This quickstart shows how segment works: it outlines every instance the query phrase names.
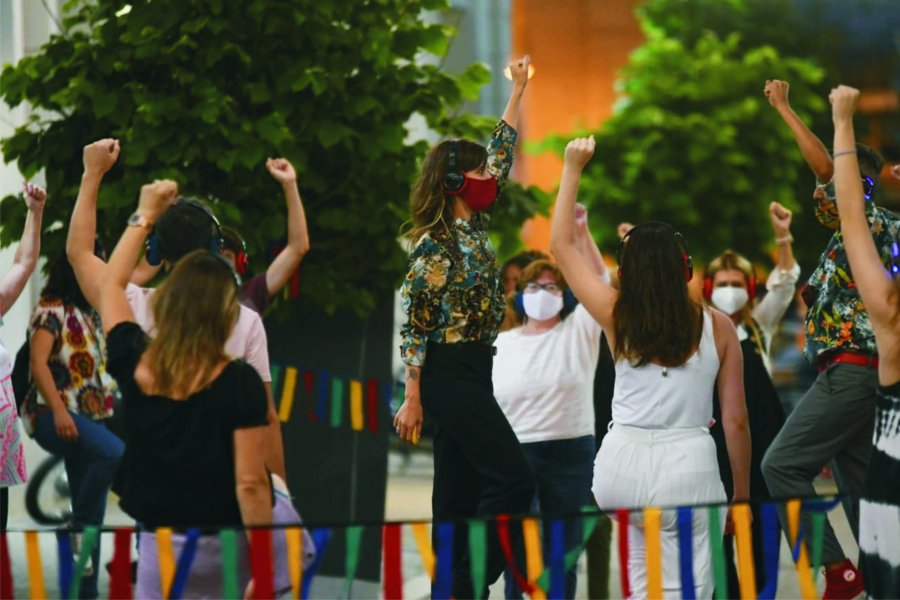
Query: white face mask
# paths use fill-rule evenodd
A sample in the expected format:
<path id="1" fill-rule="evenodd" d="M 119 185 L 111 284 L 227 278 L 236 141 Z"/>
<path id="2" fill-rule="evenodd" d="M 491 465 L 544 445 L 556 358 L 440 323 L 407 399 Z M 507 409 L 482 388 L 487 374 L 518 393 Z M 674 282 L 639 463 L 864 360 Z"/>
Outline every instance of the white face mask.
<path id="1" fill-rule="evenodd" d="M 749 299 L 747 290 L 743 287 L 719 287 L 713 289 L 711 300 L 712 304 L 718 309 L 728 315 L 733 315 L 742 309 L 747 303 Z"/>
<path id="2" fill-rule="evenodd" d="M 532 319 L 542 321 L 551 319 L 559 314 L 563 307 L 563 300 L 562 296 L 553 295 L 545 290 L 540 290 L 533 293 L 527 293 L 523 294 L 523 303 L 526 315 Z"/>

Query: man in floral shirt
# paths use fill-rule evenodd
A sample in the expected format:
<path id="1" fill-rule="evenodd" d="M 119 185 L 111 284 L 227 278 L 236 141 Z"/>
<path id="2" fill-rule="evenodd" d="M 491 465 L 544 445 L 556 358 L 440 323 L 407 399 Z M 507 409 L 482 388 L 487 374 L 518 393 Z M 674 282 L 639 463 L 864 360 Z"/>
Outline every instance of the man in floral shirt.
<path id="1" fill-rule="evenodd" d="M 868 459 L 871 450 L 876 398 L 878 358 L 873 330 L 853 279 L 841 233 L 837 230 L 825 249 L 803 295 L 808 307 L 806 326 L 806 357 L 819 368 L 819 376 L 788 419 L 766 454 L 762 464 L 764 476 L 771 495 L 776 498 L 794 498 L 814 495 L 813 479 L 829 460 L 844 498 L 844 507 L 854 534 L 858 538 L 858 499 L 863 487 Z M 789 107 L 787 82 L 766 81 L 764 93 L 791 130 L 806 161 L 816 175 L 817 184 L 813 195 L 817 220 L 829 229 L 839 229 L 839 222 L 832 179 L 834 171 L 832 155 Z M 900 217 L 875 205 L 871 200 L 885 161 L 871 148 L 857 144 L 856 148 L 834 148 L 834 157 L 856 152 L 860 167 L 860 183 L 867 201 L 866 211 L 872 235 L 886 268 L 893 270 L 900 232 Z M 826 580 L 825 598 L 851 598 L 863 592 L 863 583 L 859 572 L 843 551 L 830 526 L 826 523 L 821 560 L 825 568 Z M 805 531 L 812 531 L 808 520 L 803 527 Z M 787 529 L 782 513 L 782 527 Z"/>

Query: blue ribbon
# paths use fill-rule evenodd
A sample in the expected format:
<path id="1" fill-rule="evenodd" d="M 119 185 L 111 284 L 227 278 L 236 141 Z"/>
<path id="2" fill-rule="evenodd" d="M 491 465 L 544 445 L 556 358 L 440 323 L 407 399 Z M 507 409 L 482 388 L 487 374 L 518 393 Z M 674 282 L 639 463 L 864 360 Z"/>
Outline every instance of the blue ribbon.
<path id="1" fill-rule="evenodd" d="M 432 587 L 432 599 L 437 600 L 445 600 L 450 598 L 452 594 L 453 574 L 454 523 L 437 523 L 438 536 L 435 580 Z"/>
<path id="2" fill-rule="evenodd" d="M 775 503 L 765 503 L 760 506 L 762 524 L 761 522 L 763 541 L 763 559 L 765 567 L 765 583 L 763 589 L 759 591 L 758 596 L 759 600 L 772 600 L 776 597 L 778 579 L 780 544 L 780 531 L 776 507 Z"/>
<path id="3" fill-rule="evenodd" d="M 682 598 L 686 600 L 696 600 L 696 593 L 693 570 L 693 519 L 691 507 L 680 507 L 677 512 L 678 520 L 678 533 L 680 557 L 680 571 L 682 594 Z"/>
<path id="4" fill-rule="evenodd" d="M 74 561 L 72 549 L 70 533 L 66 530 L 58 530 L 56 534 L 58 546 L 58 576 L 60 588 L 60 592 L 63 598 L 68 598 L 70 587 L 74 572 Z"/>
<path id="5" fill-rule="evenodd" d="M 172 585 L 170 589 L 169 600 L 180 600 L 186 586 L 190 569 L 196 554 L 197 546 L 200 535 L 199 529 L 192 528 L 187 531 L 185 543 L 179 556 Z"/>
<path id="6" fill-rule="evenodd" d="M 318 568 L 326 548 L 332 537 L 332 531 L 328 528 L 318 528 L 313 530 L 311 534 L 316 550 L 316 554 L 313 561 L 303 573 L 302 590 L 302 600 L 307 600 L 309 596 L 311 581 L 315 574 Z"/>
<path id="7" fill-rule="evenodd" d="M 319 375 L 317 386 L 318 397 L 317 410 L 317 416 L 319 424 L 327 424 L 330 420 L 330 415 L 327 411 L 330 394 L 330 374 L 326 371 L 322 371 Z"/>
<path id="8" fill-rule="evenodd" d="M 565 524 L 561 519 L 556 519 L 551 522 L 550 539 L 551 537 L 550 554 L 550 586 L 548 596 L 551 599 L 565 598 L 566 571 L 565 564 L 566 543 L 565 542 Z"/>
<path id="9" fill-rule="evenodd" d="M 388 409 L 388 414 L 393 416 L 393 393 L 394 395 L 393 387 L 393 383 L 389 381 L 383 384 L 383 398 Z"/>

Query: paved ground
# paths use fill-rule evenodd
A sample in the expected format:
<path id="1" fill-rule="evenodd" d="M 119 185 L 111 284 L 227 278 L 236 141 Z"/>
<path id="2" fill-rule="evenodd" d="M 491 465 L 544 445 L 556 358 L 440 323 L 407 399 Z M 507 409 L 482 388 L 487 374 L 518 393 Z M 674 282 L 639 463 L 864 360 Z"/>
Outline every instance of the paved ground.
<path id="1" fill-rule="evenodd" d="M 393 453 L 390 459 L 386 515 L 387 519 L 429 519 L 430 513 L 432 463 L 429 455 L 415 454 L 405 458 Z M 409 529 L 404 527 L 403 551 L 404 597 L 408 599 L 428 598 L 429 584 Z M 30 598 L 28 586 L 23 535 L 12 532 L 9 537 L 16 598 Z M 58 598 L 56 545 L 52 534 L 39 534 L 45 579 L 49 596 Z M 781 553 L 781 573 L 778 598 L 800 598 L 795 569 L 789 558 L 787 547 L 783 545 Z M 12 488 L 10 496 L 11 512 L 9 525 L 13 528 L 30 528 L 35 526 L 24 510 L 24 486 Z M 831 520 L 845 549 L 854 557 L 857 551 L 843 511 L 839 509 L 832 513 Z M 614 543 L 611 570 L 611 598 L 620 598 L 618 560 Z M 107 521 L 111 525 L 128 525 L 129 520 L 118 508 L 112 496 Z M 29 441 L 27 452 L 28 464 L 35 468 L 40 462 L 43 452 Z M 110 539 L 103 542 L 103 563 L 111 559 L 112 544 Z M 588 598 L 584 578 L 580 576 L 577 598 Z M 502 581 L 492 587 L 492 597 L 503 598 Z M 101 574 L 101 597 L 106 597 L 108 581 L 105 572 Z M 364 586 L 356 589 L 369 595 L 374 588 Z M 828 491 L 828 482 L 823 482 L 822 492 Z M 584 559 L 578 567 L 584 572 Z M 818 583 L 821 592 L 822 584 L 820 576 Z"/>

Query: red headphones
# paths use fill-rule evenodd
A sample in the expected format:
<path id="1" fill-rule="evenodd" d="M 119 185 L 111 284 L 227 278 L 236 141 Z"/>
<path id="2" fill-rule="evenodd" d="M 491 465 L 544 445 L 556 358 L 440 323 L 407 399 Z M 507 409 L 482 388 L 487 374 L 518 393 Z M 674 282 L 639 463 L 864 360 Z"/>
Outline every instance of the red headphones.
<path id="1" fill-rule="evenodd" d="M 756 296 L 756 290 L 757 282 L 755 277 L 752 273 L 748 276 L 745 272 L 745 277 L 747 281 L 748 302 L 752 303 Z M 707 301 L 711 301 L 713 290 L 713 277 L 707 274 L 704 279 L 703 292 L 703 296 Z"/>

